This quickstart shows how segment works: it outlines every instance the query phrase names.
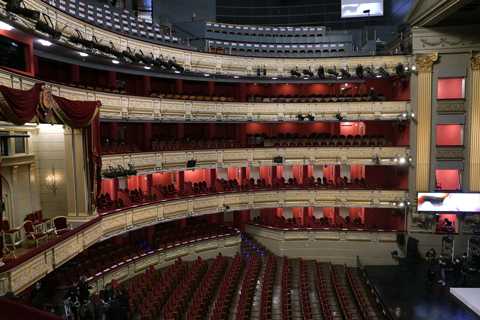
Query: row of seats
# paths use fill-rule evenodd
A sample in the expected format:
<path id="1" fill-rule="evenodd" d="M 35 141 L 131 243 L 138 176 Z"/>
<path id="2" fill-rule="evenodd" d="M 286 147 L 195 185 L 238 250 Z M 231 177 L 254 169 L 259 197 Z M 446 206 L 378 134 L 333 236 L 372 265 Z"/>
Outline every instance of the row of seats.
<path id="1" fill-rule="evenodd" d="M 136 38 L 144 39 L 150 42 L 177 44 L 181 44 L 181 39 L 175 36 L 170 35 L 171 28 L 138 18 L 127 10 L 122 10 L 112 7 L 107 4 L 96 4 L 92 2 L 84 2 L 80 0 L 44 0 L 49 4 L 66 13 L 89 23 L 114 32 L 127 35 Z"/>
<path id="2" fill-rule="evenodd" d="M 336 294 L 341 307 L 343 313 L 347 319 L 356 320 L 363 320 L 362 315 L 359 310 L 346 281 L 346 274 L 345 267 L 340 265 L 334 265 L 332 268 L 331 275 Z"/>
<path id="3" fill-rule="evenodd" d="M 372 92 L 368 94 L 353 94 L 349 92 L 345 92 L 340 94 L 306 95 L 305 96 L 299 95 L 284 95 L 274 96 L 252 96 L 248 97 L 248 101 L 254 103 L 322 103 L 345 102 L 358 102 L 381 101 L 385 101 L 386 97 L 381 94 L 376 94 Z"/>
<path id="4" fill-rule="evenodd" d="M 41 244 L 54 239 L 70 231 L 71 227 L 67 222 L 67 218 L 64 216 L 58 216 L 52 219 L 43 219 L 41 210 L 34 213 L 27 215 L 22 225 L 14 227 L 10 225 L 9 220 L 3 220 L 1 225 L 2 237 L 1 241 L 3 247 L 7 248 L 12 253 L 11 258 L 16 258 L 16 249 L 22 247 L 28 248 L 37 247 Z"/>
<path id="5" fill-rule="evenodd" d="M 129 190 L 117 190 L 117 199 L 113 199 L 109 193 L 101 193 L 96 202 L 99 212 L 126 207 L 132 205 L 195 195 L 202 195 L 226 192 L 238 192 L 254 190 L 272 190 L 294 188 L 306 188 L 337 189 L 341 188 L 350 189 L 372 189 L 381 188 L 381 186 L 370 184 L 363 178 L 350 179 L 346 177 L 339 177 L 335 180 L 311 176 L 305 179 L 304 183 L 299 183 L 296 178 L 289 178 L 288 180 L 283 177 L 272 178 L 271 184 L 262 178 L 255 179 L 251 178 L 240 182 L 236 179 L 216 179 L 213 185 L 209 185 L 206 181 L 184 183 L 183 190 L 177 190 L 173 184 L 153 186 L 151 194 L 146 194 L 140 189 Z"/>
<path id="6" fill-rule="evenodd" d="M 114 280 L 111 286 L 115 290 L 123 292 L 128 306 L 128 319 L 207 319 L 220 320 L 233 318 L 238 319 L 318 319 L 319 315 L 313 312 L 314 309 L 321 311 L 321 318 L 333 320 L 350 319 L 386 319 L 378 309 L 364 282 L 358 276 L 357 269 L 298 259 L 281 258 L 272 254 L 247 235 L 242 234 L 241 253 L 231 258 L 218 255 L 213 259 L 205 260 L 199 257 L 195 260 L 190 262 L 183 261 L 179 258 L 171 265 L 160 270 L 149 267 L 145 272 L 119 284 Z M 99 253 L 94 251 L 81 258 L 89 259 Z M 173 237 L 182 237 L 182 233 L 169 231 Z M 127 247 L 119 246 L 114 250 L 122 251 L 131 250 Z M 84 269 L 76 267 L 74 274 L 82 274 Z M 368 314 L 364 313 L 361 304 L 365 304 L 365 310 L 370 310 Z M 166 230 L 157 230 L 161 236 Z M 201 232 L 201 227 L 197 227 L 195 232 Z M 108 259 L 103 258 L 110 263 L 117 263 Z M 278 292 L 275 282 L 278 277 Z M 313 283 L 309 277 L 313 275 Z"/>
<path id="7" fill-rule="evenodd" d="M 164 99 L 181 100 L 204 101 L 211 102 L 232 102 L 236 101 L 234 97 L 221 96 L 213 95 L 198 95 L 176 94 L 167 94 L 155 92 L 154 92 L 149 95 L 153 97 Z"/>
<path id="8" fill-rule="evenodd" d="M 233 139 L 192 139 L 188 138 L 180 139 L 166 139 L 156 138 L 152 139 L 150 148 L 143 151 L 165 151 L 188 150 L 220 149 L 261 147 L 364 147 L 383 147 L 392 145 L 383 135 L 333 135 L 326 133 L 318 133 L 307 136 L 303 136 L 296 134 L 281 134 L 275 137 L 269 137 L 265 135 L 251 135 L 247 136 L 247 143 L 245 144 Z M 104 138 L 102 145 L 102 154 L 138 153 L 142 151 L 137 144 L 128 144 L 124 141 Z"/>
<path id="9" fill-rule="evenodd" d="M 156 226 L 154 235 L 150 238 L 132 235 L 132 239 L 126 244 L 117 245 L 118 238 L 110 239 L 94 245 L 90 248 L 81 252 L 80 254 L 61 267 L 56 271 L 56 275 L 61 282 L 68 285 L 73 282 L 81 276 L 85 276 L 90 279 L 97 277 L 110 270 L 129 261 L 140 257 L 149 252 L 169 249 L 178 246 L 182 246 L 191 242 L 237 234 L 238 231 L 232 227 L 202 223 L 192 226 L 179 227 L 170 223 L 167 223 Z"/>

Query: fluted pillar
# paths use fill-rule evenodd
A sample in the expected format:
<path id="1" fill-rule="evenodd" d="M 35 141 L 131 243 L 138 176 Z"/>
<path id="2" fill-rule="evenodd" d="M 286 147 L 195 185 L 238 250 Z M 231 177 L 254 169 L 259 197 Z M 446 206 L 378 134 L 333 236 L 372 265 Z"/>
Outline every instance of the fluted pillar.
<path id="1" fill-rule="evenodd" d="M 417 85 L 417 125 L 416 148 L 416 187 L 417 191 L 429 191 L 430 161 L 431 132 L 432 128 L 432 70 L 433 64 L 438 60 L 438 53 L 433 53 L 431 54 L 422 54 L 416 56 L 416 64 L 418 72 Z"/>
<path id="2" fill-rule="evenodd" d="M 469 136 L 470 149 L 468 162 L 469 166 L 469 191 L 480 191 L 480 53 L 471 58 L 471 84 L 470 88 L 472 93 L 471 98 Z"/>

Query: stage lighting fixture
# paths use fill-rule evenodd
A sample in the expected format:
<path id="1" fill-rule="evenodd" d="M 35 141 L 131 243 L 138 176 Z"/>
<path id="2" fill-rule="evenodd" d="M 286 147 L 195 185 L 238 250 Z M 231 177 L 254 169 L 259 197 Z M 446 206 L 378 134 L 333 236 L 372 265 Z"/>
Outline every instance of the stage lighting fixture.
<path id="1" fill-rule="evenodd" d="M 340 114 L 342 113 L 337 113 L 335 116 L 335 118 L 339 121 L 341 121 L 345 118 Z"/>
<path id="2" fill-rule="evenodd" d="M 325 79 L 325 71 L 323 66 L 320 66 L 317 71 L 318 77 L 321 79 Z"/>
<path id="3" fill-rule="evenodd" d="M 307 116 L 308 120 L 311 121 L 315 121 L 315 116 L 309 113 Z"/>
<path id="4" fill-rule="evenodd" d="M 309 69 L 303 69 L 302 72 L 305 76 L 312 77 L 314 76 L 313 72 Z"/>
<path id="5" fill-rule="evenodd" d="M 362 65 L 358 65 L 355 69 L 355 71 L 357 78 L 362 79 L 364 76 L 364 69 Z"/>
<path id="6" fill-rule="evenodd" d="M 375 75 L 371 67 L 367 67 L 364 69 L 364 73 L 367 77 L 371 78 L 374 78 L 375 76 Z"/>
<path id="7" fill-rule="evenodd" d="M 301 74 L 298 70 L 298 66 L 296 69 L 292 69 L 290 72 L 291 76 L 299 78 L 301 75 Z"/>
<path id="8" fill-rule="evenodd" d="M 382 67 L 379 67 L 376 72 L 376 78 L 387 78 L 389 77 L 389 73 Z"/>
<path id="9" fill-rule="evenodd" d="M 338 77 L 339 73 L 337 72 L 335 66 L 334 69 L 329 69 L 327 70 L 327 74 L 331 75 L 335 77 Z"/>
<path id="10" fill-rule="evenodd" d="M 405 72 L 407 69 L 407 68 L 403 66 L 404 65 L 400 63 L 396 65 L 395 70 L 396 74 L 401 77 L 404 76 L 405 76 Z"/>
<path id="11" fill-rule="evenodd" d="M 44 39 L 38 39 L 37 41 L 43 46 L 48 47 L 52 45 L 52 42 L 49 41 Z"/>
<path id="12" fill-rule="evenodd" d="M 82 57 L 87 57 L 90 55 L 88 53 L 82 52 L 78 52 L 78 54 Z"/>
<path id="13" fill-rule="evenodd" d="M 347 79 L 351 77 L 351 75 L 347 69 L 342 69 L 344 68 L 340 69 L 340 75 L 342 79 Z"/>
<path id="14" fill-rule="evenodd" d="M 304 121 L 305 117 L 304 115 L 300 114 L 299 115 L 298 113 L 297 118 L 299 121 Z"/>

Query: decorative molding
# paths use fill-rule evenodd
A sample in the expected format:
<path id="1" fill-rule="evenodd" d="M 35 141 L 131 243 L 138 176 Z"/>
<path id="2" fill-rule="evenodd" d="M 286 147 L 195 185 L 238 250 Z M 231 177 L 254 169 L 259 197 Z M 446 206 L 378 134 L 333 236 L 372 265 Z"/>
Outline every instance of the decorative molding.
<path id="1" fill-rule="evenodd" d="M 437 100 L 437 104 L 436 109 L 439 114 L 463 114 L 465 111 L 465 100 Z"/>
<path id="2" fill-rule="evenodd" d="M 400 157 L 409 157 L 410 153 L 408 148 L 404 147 L 346 147 L 340 148 L 318 147 L 278 147 L 280 148 L 272 147 L 268 148 L 242 148 L 199 150 L 134 153 L 102 156 L 102 167 L 106 169 L 120 166 L 127 167 L 131 165 L 141 173 L 146 173 L 162 171 L 186 170 L 187 160 L 195 159 L 198 168 L 210 168 L 238 166 L 269 166 L 274 165 L 273 158 L 282 155 L 285 165 L 321 165 L 338 163 L 338 159 L 342 159 L 343 164 L 359 164 L 370 165 L 374 164 L 374 157 L 378 156 L 382 161 L 382 165 L 399 165 L 394 159 Z"/>
<path id="3" fill-rule="evenodd" d="M 471 69 L 474 70 L 480 70 L 480 54 L 477 54 L 471 58 Z"/>
<path id="4" fill-rule="evenodd" d="M 149 56 L 151 52 L 154 56 L 175 57 L 177 62 L 190 71 L 213 74 L 218 73 L 232 75 L 255 75 L 256 67 L 260 65 L 266 67 L 267 73 L 282 76 L 289 76 L 289 72 L 297 66 L 301 69 L 323 65 L 325 70 L 334 66 L 346 67 L 346 62 L 353 71 L 358 64 L 375 68 L 383 67 L 393 74 L 395 71 L 395 66 L 400 64 L 409 65 L 410 56 L 380 56 L 358 57 L 348 57 L 348 62 L 345 57 L 331 58 L 314 58 L 310 59 L 300 58 L 283 58 L 243 57 L 208 53 L 171 47 L 140 40 L 102 29 L 92 24 L 77 19 L 49 5 L 47 1 L 35 0 L 25 0 L 24 4 L 28 8 L 49 14 L 53 24 L 59 29 L 63 29 L 65 36 L 77 35 L 76 30 L 86 39 L 90 40 L 94 36 L 107 46 L 110 42 L 120 51 L 126 50 L 127 46 L 134 51 L 142 50 L 144 54 Z"/>
<path id="5" fill-rule="evenodd" d="M 438 53 L 432 53 L 428 54 L 420 54 L 415 56 L 415 60 L 418 72 L 432 72 L 433 65 L 438 59 Z"/>
<path id="6" fill-rule="evenodd" d="M 406 101 L 364 102 L 301 103 L 257 103 L 235 102 L 216 102 L 173 100 L 124 95 L 92 91 L 50 83 L 44 83 L 55 95 L 73 100 L 101 101 L 100 119 L 154 121 L 280 121 L 297 120 L 298 113 L 309 113 L 315 116 L 317 120 L 332 121 L 337 121 L 336 116 L 340 111 L 346 120 L 394 120 L 401 119 L 403 113 L 407 113 L 411 111 L 410 103 Z M 5 86 L 24 90 L 29 89 L 35 84 L 37 80 L 12 73 L 4 70 L 0 70 L 0 84 Z"/>
<path id="7" fill-rule="evenodd" d="M 460 146 L 461 147 L 436 147 L 436 158 L 439 160 L 463 160 L 464 158 L 464 148 Z"/>

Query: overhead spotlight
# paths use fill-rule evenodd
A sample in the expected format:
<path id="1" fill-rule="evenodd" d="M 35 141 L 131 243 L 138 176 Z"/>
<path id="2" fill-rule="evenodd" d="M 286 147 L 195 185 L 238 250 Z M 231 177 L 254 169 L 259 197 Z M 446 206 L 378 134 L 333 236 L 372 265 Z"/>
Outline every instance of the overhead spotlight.
<path id="1" fill-rule="evenodd" d="M 110 61 L 114 64 L 118 64 L 121 62 L 119 60 L 113 59 Z"/>
<path id="2" fill-rule="evenodd" d="M 403 64 L 400 63 L 396 65 L 395 70 L 396 74 L 401 77 L 405 76 L 405 73 L 406 69 L 403 65 Z"/>
<path id="3" fill-rule="evenodd" d="M 2 21 L 0 21 L 0 30 L 10 31 L 14 29 L 12 26 Z"/>
<path id="4" fill-rule="evenodd" d="M 308 120 L 311 121 L 315 121 L 315 116 L 313 114 L 309 113 L 307 116 Z"/>
<path id="5" fill-rule="evenodd" d="M 78 54 L 82 57 L 87 57 L 90 55 L 88 53 L 82 52 L 78 52 Z"/>
<path id="6" fill-rule="evenodd" d="M 406 164 L 407 160 L 405 157 L 401 157 L 398 159 L 398 163 L 402 165 L 405 164 Z"/>
<path id="7" fill-rule="evenodd" d="M 337 113 L 335 116 L 335 118 L 339 121 L 343 121 L 344 119 L 344 117 L 340 114 L 342 113 Z"/>
<path id="8" fill-rule="evenodd" d="M 358 65 L 355 69 L 355 71 L 357 78 L 358 78 L 362 79 L 364 76 L 364 69 L 362 65 Z"/>
<path id="9" fill-rule="evenodd" d="M 317 71 L 318 77 L 321 79 L 325 79 L 325 71 L 323 66 L 320 66 Z"/>
<path id="10" fill-rule="evenodd" d="M 275 77 L 270 78 L 273 80 L 277 80 L 279 78 Z"/>
<path id="11" fill-rule="evenodd" d="M 240 77 L 238 75 L 234 75 L 233 78 L 238 79 Z"/>
<path id="12" fill-rule="evenodd" d="M 182 73 L 178 70 L 175 70 L 174 72 L 175 74 L 179 74 Z"/>
<path id="13" fill-rule="evenodd" d="M 416 66 L 414 65 L 412 65 L 411 68 L 412 71 L 416 71 Z"/>
<path id="14" fill-rule="evenodd" d="M 398 204 L 398 207 L 403 208 L 405 205 L 406 204 L 402 201 L 401 200 Z"/>
<path id="15" fill-rule="evenodd" d="M 297 119 L 300 121 L 304 121 L 305 120 L 305 116 L 301 114 L 297 114 Z"/>
<path id="16" fill-rule="evenodd" d="M 143 68 L 147 70 L 150 70 L 152 68 L 149 66 L 144 66 Z"/>
<path id="17" fill-rule="evenodd" d="M 204 74 L 205 77 L 209 77 L 211 75 L 207 73 Z"/>
<path id="18" fill-rule="evenodd" d="M 38 39 L 37 41 L 43 46 L 48 47 L 52 45 L 52 42 L 49 41 L 44 39 Z"/>

